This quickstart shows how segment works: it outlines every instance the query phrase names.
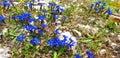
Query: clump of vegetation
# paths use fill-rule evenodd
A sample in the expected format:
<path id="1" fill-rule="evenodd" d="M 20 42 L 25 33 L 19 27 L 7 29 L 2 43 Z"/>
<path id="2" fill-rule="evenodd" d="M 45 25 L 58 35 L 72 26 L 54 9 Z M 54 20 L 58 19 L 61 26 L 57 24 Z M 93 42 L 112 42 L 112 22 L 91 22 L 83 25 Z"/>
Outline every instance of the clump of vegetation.
<path id="1" fill-rule="evenodd" d="M 88 5 L 89 4 L 82 6 L 84 5 L 77 6 L 75 3 L 77 2 L 71 3 L 70 7 L 60 6 L 63 3 L 58 4 L 54 2 L 43 3 L 39 0 L 35 1 L 36 0 L 26 1 L 18 1 L 18 2 L 17 6 L 13 0 L 6 1 L 8 0 L 4 0 L 0 2 L 0 28 L 1 26 L 0 33 L 0 42 L 3 46 L 7 46 L 10 47 L 11 51 L 10 52 L 12 58 L 80 58 L 84 57 L 83 58 L 87 56 L 89 58 L 104 57 L 104 55 L 100 56 L 99 57 L 100 52 L 98 52 L 99 50 L 104 49 L 108 51 L 112 51 L 109 49 L 107 50 L 110 46 L 109 38 L 111 38 L 116 35 L 113 34 L 118 34 L 120 33 L 119 26 L 119 22 L 113 21 L 114 20 L 112 17 L 112 21 L 107 19 L 111 19 L 110 16 L 113 15 L 114 15 L 110 7 L 108 7 L 106 1 L 102 1 L 100 0 L 92 4 Z M 80 10 L 78 10 L 81 9 L 83 10 L 82 14 L 78 14 Z M 108 52 L 106 52 L 107 56 L 111 57 Z M 85 6 L 89 6 L 87 7 L 85 7 Z M 79 7 L 79 9 L 78 9 L 77 7 Z M 84 10 L 89 10 L 87 11 Z"/>

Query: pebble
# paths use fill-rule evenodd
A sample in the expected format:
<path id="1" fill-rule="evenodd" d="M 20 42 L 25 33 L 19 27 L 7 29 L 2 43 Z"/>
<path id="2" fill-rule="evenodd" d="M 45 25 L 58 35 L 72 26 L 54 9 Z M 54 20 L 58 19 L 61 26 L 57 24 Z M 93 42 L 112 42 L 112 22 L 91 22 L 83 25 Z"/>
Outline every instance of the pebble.
<path id="1" fill-rule="evenodd" d="M 10 51 L 8 47 L 2 47 L 4 48 L 0 48 L 0 58 L 8 58 L 12 56 L 8 53 Z"/>
<path id="2" fill-rule="evenodd" d="M 100 52 L 101 56 L 102 55 L 106 54 L 106 50 L 105 49 L 101 49 Z"/>

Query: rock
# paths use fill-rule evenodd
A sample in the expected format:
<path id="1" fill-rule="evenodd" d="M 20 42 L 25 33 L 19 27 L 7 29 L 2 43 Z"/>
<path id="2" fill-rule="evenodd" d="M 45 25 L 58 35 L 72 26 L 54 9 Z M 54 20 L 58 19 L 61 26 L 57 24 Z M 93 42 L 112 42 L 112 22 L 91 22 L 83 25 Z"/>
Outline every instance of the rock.
<path id="1" fill-rule="evenodd" d="M 120 42 L 120 35 L 118 35 L 118 39 Z"/>
<path id="2" fill-rule="evenodd" d="M 80 37 L 81 36 L 81 32 L 80 32 L 77 30 L 73 29 L 74 34 L 75 33 Z"/>
<path id="3" fill-rule="evenodd" d="M 114 49 L 116 46 L 117 48 L 117 44 L 115 43 L 111 43 L 111 47 Z"/>
<path id="4" fill-rule="evenodd" d="M 3 35 L 7 33 L 8 32 L 8 28 L 4 28 L 2 32 L 3 32 Z"/>
<path id="5" fill-rule="evenodd" d="M 11 56 L 8 52 L 10 51 L 8 47 L 2 47 L 4 48 L 0 48 L 0 58 L 10 58 Z"/>
<path id="6" fill-rule="evenodd" d="M 100 52 L 101 56 L 102 55 L 106 54 L 106 50 L 105 49 L 101 49 Z"/>

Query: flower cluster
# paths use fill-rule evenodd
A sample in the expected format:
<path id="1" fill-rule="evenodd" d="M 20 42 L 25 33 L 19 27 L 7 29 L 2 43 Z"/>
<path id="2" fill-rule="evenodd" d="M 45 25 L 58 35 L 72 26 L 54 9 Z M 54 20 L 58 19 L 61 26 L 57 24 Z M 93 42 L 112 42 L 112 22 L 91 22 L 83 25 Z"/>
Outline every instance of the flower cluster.
<path id="1" fill-rule="evenodd" d="M 17 40 L 18 42 L 22 42 L 25 38 L 25 35 L 23 34 L 18 36 L 17 35 Z"/>
<path id="2" fill-rule="evenodd" d="M 52 39 L 48 40 L 47 44 L 50 45 L 51 49 L 53 47 L 60 47 L 63 46 L 61 47 L 66 46 L 69 48 L 72 48 L 70 47 L 74 46 L 75 42 L 70 38 L 69 37 L 69 42 L 67 42 L 67 36 L 64 35 L 63 37 L 65 38 L 63 40 L 59 40 L 59 39 L 55 37 Z"/>
<path id="3" fill-rule="evenodd" d="M 30 44 L 37 45 L 39 45 L 40 41 L 41 40 L 37 39 L 34 35 L 32 40 L 30 40 Z"/>
<path id="4" fill-rule="evenodd" d="M 95 58 L 94 54 L 90 53 L 92 52 L 86 51 L 86 56 L 87 54 L 89 58 Z M 78 54 L 73 55 L 76 57 L 74 58 L 83 58 Z"/>
<path id="5" fill-rule="evenodd" d="M 107 11 L 105 9 L 106 5 L 105 1 L 103 4 L 101 0 L 98 1 L 90 5 L 90 8 L 94 10 L 96 13 L 100 12 L 105 12 L 103 11 L 107 12 L 108 15 L 111 15 L 112 13 L 109 7 Z M 91 11 L 91 10 L 90 9 L 90 11 Z"/>
<path id="6" fill-rule="evenodd" d="M 0 25 L 4 23 L 4 21 L 6 18 L 2 15 L 0 15 Z"/>
<path id="7" fill-rule="evenodd" d="M 14 0 L 8 0 L 10 1 L 6 0 L 2 0 L 2 2 L 0 2 L 0 6 L 1 5 L 8 8 L 9 7 L 12 5 L 13 1 Z"/>

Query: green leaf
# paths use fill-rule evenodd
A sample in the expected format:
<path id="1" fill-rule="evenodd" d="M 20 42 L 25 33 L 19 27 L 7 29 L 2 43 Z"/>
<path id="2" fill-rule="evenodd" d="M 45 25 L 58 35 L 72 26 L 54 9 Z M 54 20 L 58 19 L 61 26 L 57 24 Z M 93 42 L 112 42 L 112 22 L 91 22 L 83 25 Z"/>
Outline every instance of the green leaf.
<path id="1" fill-rule="evenodd" d="M 54 52 L 54 54 L 53 58 L 59 58 L 57 56 L 57 52 Z"/>
<path id="2" fill-rule="evenodd" d="M 91 42 L 93 40 L 91 39 L 84 39 L 80 40 L 80 42 L 87 43 L 87 42 Z"/>

